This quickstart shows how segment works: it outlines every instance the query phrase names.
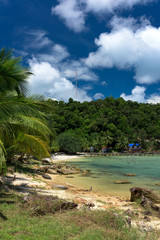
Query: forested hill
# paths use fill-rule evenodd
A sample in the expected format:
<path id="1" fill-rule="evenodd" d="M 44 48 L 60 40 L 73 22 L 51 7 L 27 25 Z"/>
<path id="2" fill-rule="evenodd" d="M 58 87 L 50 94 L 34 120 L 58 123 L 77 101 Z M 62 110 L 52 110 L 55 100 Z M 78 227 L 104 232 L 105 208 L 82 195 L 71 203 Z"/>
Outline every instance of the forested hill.
<path id="1" fill-rule="evenodd" d="M 112 149 L 120 150 L 127 149 L 128 143 L 134 142 L 139 142 L 144 150 L 156 150 L 159 148 L 160 132 L 160 104 L 157 105 L 140 103 L 130 101 L 126 101 L 122 98 L 115 99 L 112 97 L 105 98 L 107 99 L 81 103 L 69 98 L 69 103 L 65 103 L 62 101 L 54 101 L 50 99 L 46 101 L 50 106 L 50 110 L 46 114 L 49 125 L 54 137 L 52 138 L 57 140 L 52 143 L 52 149 L 56 151 L 56 148 L 61 148 L 58 150 L 64 150 L 62 146 L 57 146 L 65 139 L 75 138 L 75 140 L 82 150 L 87 150 L 92 145 L 98 152 L 103 146 L 112 147 Z"/>

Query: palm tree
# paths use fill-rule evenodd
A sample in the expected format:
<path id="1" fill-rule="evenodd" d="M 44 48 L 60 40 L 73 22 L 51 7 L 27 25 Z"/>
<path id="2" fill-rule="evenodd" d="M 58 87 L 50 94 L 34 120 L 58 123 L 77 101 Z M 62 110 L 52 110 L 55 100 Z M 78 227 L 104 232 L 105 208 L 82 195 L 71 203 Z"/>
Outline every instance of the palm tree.
<path id="1" fill-rule="evenodd" d="M 113 142 L 113 137 L 111 136 L 111 132 L 107 131 L 106 131 L 103 136 L 104 146 L 107 147 L 109 147 L 107 146 Z"/>
<path id="2" fill-rule="evenodd" d="M 4 94 L 9 91 L 13 91 L 20 95 L 26 96 L 27 92 L 28 92 L 27 87 L 27 79 L 32 73 L 28 71 L 28 69 L 23 67 L 21 64 L 21 58 L 19 57 L 12 57 L 12 50 L 5 50 L 4 47 L 1 51 L 0 49 L 0 93 L 3 94 Z"/>
<path id="3" fill-rule="evenodd" d="M 128 146 L 128 142 L 129 144 L 128 139 L 125 135 L 121 135 L 117 138 L 116 142 L 117 140 L 116 147 L 117 149 L 122 150 L 126 150 Z"/>
<path id="4" fill-rule="evenodd" d="M 31 96 L 33 97 L 25 97 L 26 93 L 28 92 L 26 82 L 27 78 L 31 73 L 26 69 L 21 66 L 19 58 L 13 58 L 10 51 L 2 49 L 0 52 L 0 171 L 2 174 L 5 167 L 6 160 L 12 159 L 13 155 L 17 153 L 26 153 L 29 155 L 31 154 L 38 157 L 44 157 L 49 156 L 49 149 L 48 145 L 50 132 L 47 126 L 45 118 L 41 110 L 45 107 L 41 97 Z"/>

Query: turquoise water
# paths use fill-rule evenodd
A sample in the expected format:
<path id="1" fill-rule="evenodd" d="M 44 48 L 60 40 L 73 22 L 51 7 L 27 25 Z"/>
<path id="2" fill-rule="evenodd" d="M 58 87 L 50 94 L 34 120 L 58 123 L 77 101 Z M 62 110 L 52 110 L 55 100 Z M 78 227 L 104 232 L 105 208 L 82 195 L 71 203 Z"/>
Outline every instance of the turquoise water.
<path id="1" fill-rule="evenodd" d="M 156 191 L 156 192 L 160 193 L 160 186 L 156 186 L 156 182 L 160 184 L 160 158 L 159 154 L 154 156 L 122 156 L 100 157 L 89 157 L 77 159 L 71 163 L 83 169 L 91 169 L 91 174 L 87 176 L 80 175 L 76 176 L 72 179 L 68 179 L 68 183 L 69 182 L 78 186 L 82 186 L 88 188 L 92 186 L 93 190 L 105 193 L 108 193 L 112 195 L 119 195 L 130 196 L 129 188 L 137 186 L 148 188 Z M 114 182 L 118 180 L 128 180 L 131 184 L 115 184 Z M 137 174 L 137 176 L 125 176 L 122 174 Z"/>

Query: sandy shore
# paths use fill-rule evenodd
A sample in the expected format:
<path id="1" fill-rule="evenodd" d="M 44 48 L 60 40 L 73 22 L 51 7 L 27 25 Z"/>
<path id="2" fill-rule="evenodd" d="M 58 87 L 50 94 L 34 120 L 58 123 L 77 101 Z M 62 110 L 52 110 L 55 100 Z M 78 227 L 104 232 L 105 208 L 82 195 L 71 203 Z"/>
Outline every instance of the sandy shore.
<path id="1" fill-rule="evenodd" d="M 76 159 L 78 159 L 84 157 L 84 155 L 56 155 L 52 156 L 52 161 L 56 163 L 58 162 L 69 161 Z"/>
<path id="2" fill-rule="evenodd" d="M 138 216 L 137 219 L 132 221 L 132 226 L 140 226 L 140 225 L 155 229 L 155 228 L 160 230 L 160 221 L 156 217 L 152 217 L 150 222 L 146 222 L 142 213 L 142 209 L 135 204 L 130 202 L 129 198 L 122 197 L 116 196 L 110 196 L 110 195 L 94 191 L 90 191 L 87 189 L 80 188 L 67 182 L 67 178 L 64 178 L 57 174 L 47 174 L 52 178 L 46 181 L 42 176 L 37 174 L 33 176 L 19 173 L 15 173 L 13 174 L 9 174 L 6 180 L 11 183 L 15 186 L 19 188 L 20 192 L 27 195 L 30 191 L 35 190 L 40 194 L 51 195 L 57 196 L 60 198 L 68 200 L 73 201 L 78 204 L 78 207 L 81 208 L 91 205 L 91 209 L 94 210 L 98 209 L 99 210 L 104 210 L 109 209 L 114 211 L 119 210 L 123 212 L 127 211 L 129 209 L 134 212 L 138 212 Z M 64 155 L 56 155 L 52 160 L 53 163 L 71 161 L 80 158 L 84 156 L 70 155 L 72 156 Z M 55 185 L 62 185 L 68 188 L 65 190 L 57 190 L 52 187 Z"/>

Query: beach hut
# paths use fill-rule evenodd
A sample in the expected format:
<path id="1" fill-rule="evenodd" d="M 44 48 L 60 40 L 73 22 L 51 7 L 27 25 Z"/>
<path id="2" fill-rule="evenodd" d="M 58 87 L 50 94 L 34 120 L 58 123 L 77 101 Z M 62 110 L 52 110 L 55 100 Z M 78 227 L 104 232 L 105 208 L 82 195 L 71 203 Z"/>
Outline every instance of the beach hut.
<path id="1" fill-rule="evenodd" d="M 129 145 L 128 143 L 129 151 L 139 151 L 140 149 L 141 148 L 139 143 L 130 143 Z"/>
<path id="2" fill-rule="evenodd" d="M 102 153 L 110 152 L 111 148 L 109 147 L 102 147 L 101 152 L 102 150 Z"/>

